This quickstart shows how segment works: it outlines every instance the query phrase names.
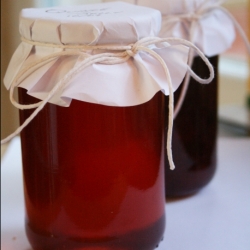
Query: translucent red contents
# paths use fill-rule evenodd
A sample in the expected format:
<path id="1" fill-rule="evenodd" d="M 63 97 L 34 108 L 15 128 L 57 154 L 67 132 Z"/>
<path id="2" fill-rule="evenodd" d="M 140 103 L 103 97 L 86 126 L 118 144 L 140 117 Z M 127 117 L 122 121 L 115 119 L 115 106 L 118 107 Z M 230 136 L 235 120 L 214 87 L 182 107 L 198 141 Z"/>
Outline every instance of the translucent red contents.
<path id="1" fill-rule="evenodd" d="M 164 174 L 164 142 L 163 138 L 164 124 L 163 111 L 164 113 L 163 96 L 159 91 L 153 99 L 144 104 L 131 107 L 110 107 L 73 100 L 69 108 L 48 104 L 21 134 L 25 198 L 26 206 L 26 230 L 29 241 L 35 250 L 76 250 L 86 249 L 97 250 L 113 249 L 120 250 L 153 250 L 162 239 L 165 225 Z M 19 99 L 21 103 L 33 103 L 38 101 L 27 95 L 25 90 L 19 89 Z M 20 111 L 21 123 L 28 117 L 31 111 Z"/>
<path id="2" fill-rule="evenodd" d="M 170 197 L 190 195 L 198 191 L 209 183 L 214 175 L 216 168 L 216 149 L 217 127 L 217 102 L 218 76 L 217 72 L 218 68 L 218 56 L 209 58 L 209 59 L 215 70 L 215 77 L 211 83 L 205 85 L 197 82 L 192 78 L 190 81 L 186 96 L 181 109 L 178 115 L 174 121 L 173 136 L 172 142 L 173 158 L 175 163 L 176 169 L 173 171 L 169 169 L 169 165 L 167 159 L 165 160 L 166 190 L 166 195 Z M 200 77 L 204 78 L 210 76 L 207 67 L 201 59 L 196 56 L 192 68 Z M 174 95 L 176 103 L 180 95 L 181 88 L 179 88 Z M 166 99 L 166 104 L 169 102 Z M 167 105 L 165 110 L 168 110 Z"/>

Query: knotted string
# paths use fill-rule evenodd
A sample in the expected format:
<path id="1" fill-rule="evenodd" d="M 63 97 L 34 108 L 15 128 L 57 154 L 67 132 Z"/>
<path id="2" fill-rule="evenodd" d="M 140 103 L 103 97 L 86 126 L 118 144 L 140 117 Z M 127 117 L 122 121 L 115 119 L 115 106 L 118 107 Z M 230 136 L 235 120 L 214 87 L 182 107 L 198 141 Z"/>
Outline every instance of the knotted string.
<path id="1" fill-rule="evenodd" d="M 237 31 L 238 31 L 244 42 L 248 51 L 248 54 L 250 54 L 250 44 L 246 35 L 244 31 L 240 25 L 230 12 L 221 6 L 219 5 L 224 2 L 222 1 L 221 1 L 216 4 L 214 4 L 208 7 L 203 7 L 197 10 L 196 12 L 192 13 L 180 14 L 179 16 L 178 14 L 174 15 L 163 15 L 163 24 L 162 33 L 163 35 L 165 30 L 166 32 L 167 24 L 171 23 L 175 23 L 180 21 L 184 22 L 186 21 L 190 22 L 189 39 L 189 41 L 193 43 L 194 42 L 194 38 L 195 30 L 197 23 L 200 19 L 206 18 L 207 16 L 211 15 L 212 12 L 216 10 L 220 10 L 224 13 L 232 20 L 235 27 Z M 184 101 L 189 84 L 190 76 L 189 74 L 186 74 L 182 87 L 181 91 L 180 96 L 174 109 L 174 119 L 177 116 L 181 108 Z M 188 64 L 190 68 L 191 68 L 195 55 L 194 51 L 191 50 L 189 56 Z"/>
<path id="2" fill-rule="evenodd" d="M 1 145 L 7 142 L 22 131 L 34 118 L 43 108 L 55 94 L 59 91 L 76 75 L 87 67 L 96 63 L 109 64 L 117 64 L 125 62 L 136 55 L 140 51 L 146 52 L 159 61 L 164 70 L 169 87 L 169 115 L 167 139 L 167 152 L 170 168 L 172 170 L 175 168 L 172 156 L 172 146 L 171 144 L 172 140 L 173 118 L 174 109 L 173 105 L 174 101 L 172 82 L 169 71 L 165 62 L 156 52 L 149 48 L 150 45 L 161 43 L 171 43 L 184 45 L 195 50 L 200 56 L 209 68 L 210 74 L 209 79 L 202 79 L 194 73 L 190 67 L 188 67 L 189 74 L 193 76 L 198 81 L 202 83 L 209 83 L 214 77 L 214 71 L 212 66 L 204 54 L 192 43 L 183 39 L 175 38 L 146 37 L 138 41 L 134 44 L 126 46 L 102 46 L 72 45 L 63 45 L 37 42 L 24 39 L 22 41 L 37 46 L 55 47 L 56 48 L 69 49 L 66 51 L 56 52 L 42 58 L 28 65 L 21 70 L 12 81 L 10 89 L 10 100 L 14 106 L 20 109 L 29 109 L 36 108 L 33 112 L 16 131 L 1 141 Z M 45 98 L 45 99 L 35 104 L 25 105 L 20 104 L 15 101 L 13 95 L 15 87 L 17 87 L 20 81 L 28 71 L 33 71 L 49 62 L 62 56 L 71 56 L 74 55 L 82 56 L 84 60 L 77 64 L 59 81 L 55 85 Z M 88 50 L 105 50 L 110 51 L 92 55 L 87 53 Z"/>

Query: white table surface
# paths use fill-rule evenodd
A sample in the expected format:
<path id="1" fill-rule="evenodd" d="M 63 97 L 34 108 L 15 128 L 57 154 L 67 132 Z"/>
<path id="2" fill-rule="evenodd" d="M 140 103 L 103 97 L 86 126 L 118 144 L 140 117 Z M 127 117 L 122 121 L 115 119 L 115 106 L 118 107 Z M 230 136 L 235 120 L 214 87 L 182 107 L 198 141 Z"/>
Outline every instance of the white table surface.
<path id="1" fill-rule="evenodd" d="M 157 249 L 160 250 L 250 250 L 250 139 L 244 138 L 219 138 L 218 143 L 218 169 L 216 175 L 209 185 L 196 195 L 186 198 L 166 202 L 167 224 L 164 240 Z M 11 143 L 2 160 L 1 175 L 1 250 L 31 250 L 25 235 L 24 228 L 24 206 L 22 184 L 20 142 L 17 136 Z"/>

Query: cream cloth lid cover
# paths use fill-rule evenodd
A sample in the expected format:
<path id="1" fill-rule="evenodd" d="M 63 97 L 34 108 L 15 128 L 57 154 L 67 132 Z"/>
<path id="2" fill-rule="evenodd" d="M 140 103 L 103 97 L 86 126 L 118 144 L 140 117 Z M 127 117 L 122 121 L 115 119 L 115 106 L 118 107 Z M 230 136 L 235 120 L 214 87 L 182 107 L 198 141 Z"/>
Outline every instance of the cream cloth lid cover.
<path id="1" fill-rule="evenodd" d="M 127 2 L 133 2 L 138 5 L 158 9 L 163 14 L 162 29 L 160 33 L 160 37 L 167 37 L 172 36 L 186 39 L 192 42 L 204 53 L 208 56 L 212 56 L 220 54 L 230 48 L 235 38 L 235 26 L 233 20 L 221 8 L 221 4 L 226 1 L 222 0 L 124 0 Z M 108 2 L 110 0 L 104 0 L 104 2 Z"/>
<path id="2" fill-rule="evenodd" d="M 17 49 L 12 58 L 4 79 L 5 86 L 9 89 L 13 81 L 21 70 L 31 64 L 54 53 L 74 51 L 80 55 L 62 56 L 46 61 L 41 65 L 37 65 L 27 72 L 14 85 L 27 89 L 29 94 L 42 100 L 46 97 L 56 83 L 76 65 L 86 59 L 83 54 L 92 55 L 100 52 L 91 50 L 66 48 L 59 45 L 127 45 L 134 43 L 143 38 L 157 36 L 161 25 L 161 13 L 157 10 L 121 2 L 83 5 L 22 10 L 20 17 L 20 33 L 24 40 Z M 160 90 L 169 95 L 169 88 L 165 73 L 158 60 L 144 51 L 140 51 L 123 63 L 111 65 L 99 63 L 93 64 L 77 74 L 48 101 L 61 106 L 69 106 L 72 99 L 113 106 L 129 106 L 141 104 L 151 99 Z M 180 45 L 164 43 L 160 45 L 151 45 L 151 49 L 160 55 L 166 63 L 171 77 L 174 91 L 178 88 L 187 70 L 188 47 Z M 33 44 L 29 41 L 39 42 Z M 43 46 L 47 44 L 54 46 Z"/>

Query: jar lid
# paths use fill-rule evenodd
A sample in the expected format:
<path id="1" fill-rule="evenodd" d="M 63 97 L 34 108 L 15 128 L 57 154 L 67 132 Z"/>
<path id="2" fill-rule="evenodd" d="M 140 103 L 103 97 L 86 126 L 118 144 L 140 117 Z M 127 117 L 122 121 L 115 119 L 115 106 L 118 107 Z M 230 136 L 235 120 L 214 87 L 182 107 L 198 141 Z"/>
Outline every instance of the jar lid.
<path id="1" fill-rule="evenodd" d="M 160 34 L 161 37 L 176 37 L 183 38 L 192 42 L 208 56 L 214 56 L 222 53 L 231 47 L 235 39 L 235 26 L 234 21 L 230 15 L 221 5 L 225 0 L 159 0 L 155 1 L 149 0 L 133 0 L 138 5 L 158 9 L 162 14 L 162 28 Z M 111 0 L 103 0 L 107 2 Z M 124 0 L 130 2 L 132 0 Z"/>
<path id="2" fill-rule="evenodd" d="M 103 44 L 126 44 L 133 43 L 146 36 L 155 36 L 159 33 L 161 25 L 161 16 L 159 11 L 150 8 L 139 6 L 141 7 L 121 2 L 114 2 L 116 3 L 96 4 L 92 4 L 73 6 L 45 8 L 38 8 L 22 9 L 20 17 L 20 23 L 19 27 L 20 33 L 23 37 L 29 40 L 48 43 L 63 44 L 86 44 L 90 45 Z"/>
<path id="3" fill-rule="evenodd" d="M 151 44 L 148 49 L 152 50 L 160 56 L 167 66 L 172 83 L 169 82 L 159 60 L 145 51 L 141 50 L 130 56 L 122 63 L 111 64 L 104 62 L 93 63 L 85 67 L 86 58 L 91 61 L 94 55 L 110 52 L 109 48 L 105 50 L 96 49 L 97 46 L 118 46 L 115 53 L 124 52 L 126 57 L 126 49 L 118 49 L 124 45 L 136 44 L 141 39 L 156 36 L 161 26 L 161 13 L 157 10 L 121 2 L 106 3 L 72 6 L 22 10 L 20 18 L 20 32 L 24 40 L 18 47 L 11 60 L 4 79 L 5 87 L 10 90 L 13 86 L 25 88 L 28 94 L 41 100 L 45 100 L 58 83 L 67 79 L 48 102 L 62 106 L 69 106 L 72 99 L 111 106 L 131 106 L 141 104 L 150 100 L 158 91 L 163 91 L 167 96 L 169 92 L 169 85 L 173 84 L 173 90 L 177 89 L 185 75 L 187 68 L 188 47 L 181 45 L 164 43 L 160 45 Z"/>

